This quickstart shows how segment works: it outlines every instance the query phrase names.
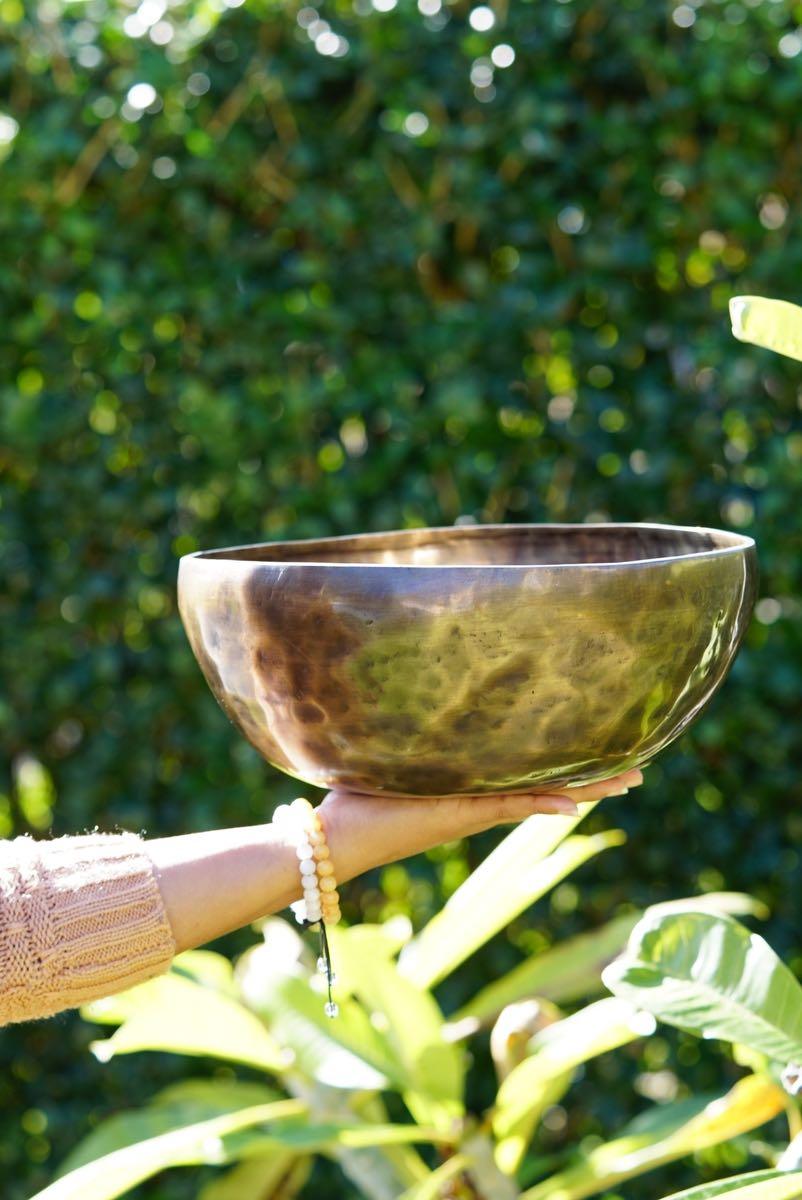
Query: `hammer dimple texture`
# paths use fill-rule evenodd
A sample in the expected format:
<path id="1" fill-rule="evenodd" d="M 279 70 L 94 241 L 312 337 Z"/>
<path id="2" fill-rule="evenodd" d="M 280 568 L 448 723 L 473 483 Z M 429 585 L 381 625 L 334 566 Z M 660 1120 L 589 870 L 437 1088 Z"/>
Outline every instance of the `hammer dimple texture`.
<path id="1" fill-rule="evenodd" d="M 432 531 L 392 535 L 363 551 L 364 567 L 347 547 L 319 541 L 309 561 L 272 563 L 275 547 L 255 548 L 245 569 L 236 554 L 191 557 L 182 564 L 181 610 L 197 658 L 223 708 L 268 760 L 311 783 L 375 793 L 427 795 L 497 791 L 596 780 L 652 757 L 687 725 L 718 686 L 740 642 L 752 603 L 754 567 L 750 549 L 715 556 L 703 552 L 716 546 L 710 534 L 609 526 L 605 527 L 499 527 L 501 532 L 449 530 L 441 548 Z M 409 566 L 420 547 L 446 565 Z M 614 564 L 637 556 L 660 561 Z M 461 552 L 466 568 L 449 569 Z M 518 563 L 515 570 L 496 569 L 499 563 Z M 320 563 L 327 546 L 333 563 Z"/>

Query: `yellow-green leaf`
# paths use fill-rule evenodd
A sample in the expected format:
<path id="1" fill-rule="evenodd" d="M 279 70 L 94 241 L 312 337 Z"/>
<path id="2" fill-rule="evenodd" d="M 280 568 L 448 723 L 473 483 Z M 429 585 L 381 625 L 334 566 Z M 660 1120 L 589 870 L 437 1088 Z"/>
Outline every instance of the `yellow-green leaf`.
<path id="1" fill-rule="evenodd" d="M 225 1136 L 257 1126 L 267 1126 L 277 1120 L 302 1113 L 305 1106 L 295 1099 L 253 1106 L 227 1113 L 193 1124 L 176 1123 L 176 1119 L 168 1109 L 167 1127 L 164 1132 L 114 1151 L 80 1167 L 61 1178 L 36 1195 L 32 1200 L 114 1200 L 145 1180 L 169 1167 L 205 1163 L 219 1163 L 228 1161 L 224 1143 Z"/>
<path id="2" fill-rule="evenodd" d="M 305 1184 L 311 1171 L 312 1161 L 310 1157 L 300 1157 L 277 1145 L 274 1152 L 239 1164 L 219 1178 L 206 1185 L 198 1195 L 198 1200 L 256 1200 L 290 1200 L 299 1193 Z"/>
<path id="3" fill-rule="evenodd" d="M 464 1067 L 461 1049 L 443 1039 L 443 1015 L 430 993 L 417 987 L 401 975 L 388 949 L 382 950 L 374 936 L 361 936 L 357 928 L 335 932 L 332 941 L 332 956 L 337 965 L 338 991 L 342 971 L 348 990 L 356 995 L 381 1033 L 396 1062 L 395 1075 L 402 1082 L 405 1102 L 417 1121 L 447 1130 L 464 1113 L 463 1096 Z"/>
<path id="4" fill-rule="evenodd" d="M 442 979 L 491 937 L 558 882 L 586 861 L 609 847 L 621 844 L 625 836 L 618 830 L 589 836 L 577 835 L 562 841 L 566 834 L 578 821 L 579 817 L 535 816 L 525 821 L 496 848 L 449 899 L 443 908 L 403 950 L 399 962 L 400 972 L 419 987 L 430 987 Z"/>
<path id="5" fill-rule="evenodd" d="M 443 1186 L 470 1166 L 470 1159 L 466 1155 L 456 1154 L 428 1175 L 426 1179 L 415 1185 L 403 1193 L 398 1200 L 440 1200 L 443 1194 Z"/>
<path id="6" fill-rule="evenodd" d="M 787 1172 L 768 1170 L 748 1174 L 699 1186 L 665 1198 L 663 1200 L 717 1200 L 721 1197 L 732 1197 L 732 1200 L 799 1200 L 802 1195 L 802 1172 Z"/>
<path id="7" fill-rule="evenodd" d="M 287 1065 L 287 1058 L 260 1019 L 236 1000 L 222 992 L 203 986 L 184 976 L 172 972 L 133 988 L 118 997 L 93 1003 L 83 1010 L 85 1017 L 96 1020 L 122 1019 L 123 1023 L 110 1038 L 92 1043 L 92 1049 L 98 1059 L 104 1062 L 119 1054 L 156 1050 L 176 1053 L 207 1056 L 238 1062 L 271 1072 L 282 1071 Z"/>
<path id="8" fill-rule="evenodd" d="M 741 1080 L 725 1095 L 712 1100 L 696 1098 L 656 1107 L 632 1122 L 623 1135 L 592 1150 L 573 1165 L 523 1193 L 519 1200 L 581 1200 L 666 1163 L 729 1140 L 762 1125 L 785 1109 L 785 1095 L 769 1077 L 751 1075 Z"/>
<path id="9" fill-rule="evenodd" d="M 768 349 L 802 362 L 802 308 L 786 301 L 754 296 L 740 296 L 730 299 L 730 311 L 733 335 L 740 340 Z"/>
<path id="10" fill-rule="evenodd" d="M 563 1004 L 594 997 L 604 991 L 600 973 L 623 949 L 632 930 L 643 915 L 643 910 L 620 915 L 592 932 L 577 935 L 537 955 L 530 956 L 509 972 L 483 989 L 448 1022 L 454 1027 L 462 1023 L 466 1033 L 471 1029 L 469 1022 L 477 1021 L 483 1024 L 495 1018 L 508 1004 L 535 996 Z M 720 892 L 685 898 L 655 906 L 651 911 L 675 911 L 696 910 L 738 915 L 768 916 L 766 906 L 744 893 Z"/>

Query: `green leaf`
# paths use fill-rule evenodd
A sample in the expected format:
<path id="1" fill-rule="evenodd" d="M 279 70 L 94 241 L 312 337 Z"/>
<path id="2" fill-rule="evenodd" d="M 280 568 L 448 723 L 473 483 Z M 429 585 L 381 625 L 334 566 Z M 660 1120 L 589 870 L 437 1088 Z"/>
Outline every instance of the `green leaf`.
<path id="1" fill-rule="evenodd" d="M 731 299 L 729 304 L 733 335 L 739 340 L 768 349 L 802 362 L 802 308 L 786 301 L 754 296 L 739 296 Z"/>
<path id="2" fill-rule="evenodd" d="M 199 1123 L 229 1112 L 235 1112 L 285 1099 L 274 1090 L 261 1084 L 202 1079 L 185 1081 L 160 1091 L 146 1108 L 118 1113 L 102 1122 L 74 1149 L 59 1169 L 59 1175 L 64 1175 L 117 1150 L 148 1140 L 172 1128 Z"/>
<path id="3" fill-rule="evenodd" d="M 442 1039 L 443 1017 L 434 999 L 401 977 L 391 958 L 391 946 L 380 953 L 372 936 L 350 936 L 350 930 L 333 939 L 332 951 L 339 970 L 341 962 L 351 989 L 356 989 L 359 1001 L 338 994 L 339 1016 L 331 1021 L 323 1012 L 323 996 L 299 976 L 255 972 L 252 958 L 248 973 L 260 981 L 255 991 L 247 996 L 266 1016 L 274 1036 L 295 1055 L 295 1062 L 320 1082 L 338 1088 L 378 1088 L 391 1085 L 401 1092 L 417 1120 L 446 1131 L 462 1113 L 463 1065 L 460 1050 Z"/>
<path id="4" fill-rule="evenodd" d="M 644 915 L 643 909 L 618 916 L 592 932 L 578 935 L 537 955 L 528 958 L 506 974 L 483 989 L 450 1019 L 449 1025 L 454 1028 L 463 1021 L 466 1035 L 471 1029 L 470 1022 L 486 1023 L 493 1019 L 509 1004 L 535 996 L 563 1004 L 591 998 L 603 992 L 601 972 L 623 949 L 633 928 Z M 746 894 L 722 892 L 687 898 L 654 906 L 652 910 L 669 911 L 699 910 L 766 917 L 767 907 Z"/>
<path id="5" fill-rule="evenodd" d="M 298 1100 L 285 1100 L 225 1111 L 206 1120 L 188 1123 L 180 1106 L 165 1105 L 157 1115 L 162 1119 L 154 1123 L 151 1134 L 143 1140 L 124 1145 L 78 1167 L 37 1194 L 32 1200 L 113 1200 L 143 1181 L 169 1167 L 187 1165 L 224 1163 L 231 1160 L 225 1139 L 230 1135 L 258 1126 L 262 1127 L 288 1116 L 302 1114 L 306 1107 Z M 126 1136 L 122 1124 L 118 1124 L 121 1138 Z M 125 1114 L 129 1117 L 140 1114 Z"/>
<path id="6" fill-rule="evenodd" d="M 165 975 L 142 984 L 117 997 L 93 1003 L 82 1010 L 84 1016 L 91 1020 L 122 1020 L 123 1024 L 110 1038 L 92 1043 L 92 1052 L 104 1063 L 119 1054 L 156 1050 L 182 1054 L 208 1056 L 237 1062 L 271 1072 L 281 1072 L 287 1065 L 286 1056 L 259 1018 L 232 997 L 172 971 Z"/>
<path id="7" fill-rule="evenodd" d="M 798 1200 L 802 1195 L 802 1172 L 791 1173 L 773 1170 L 766 1170 L 705 1184 L 664 1198 L 664 1200 L 717 1200 L 718 1197 L 731 1196 L 736 1200 Z"/>
<path id="8" fill-rule="evenodd" d="M 407 1081 L 387 1037 L 375 1028 L 361 1004 L 348 997 L 338 998 L 339 1014 L 334 1020 L 324 1014 L 325 995 L 314 989 L 306 976 L 287 974 L 272 969 L 269 947 L 261 945 L 248 954 L 242 975 L 238 972 L 245 1001 L 264 1017 L 272 1035 L 285 1052 L 290 1054 L 295 1068 L 307 1073 L 317 1082 L 333 1088 L 379 1090 L 391 1085 L 402 1091 Z"/>
<path id="9" fill-rule="evenodd" d="M 606 849 L 622 843 L 624 836 L 619 830 L 589 836 L 575 835 L 551 850 L 581 818 L 554 816 L 533 816 L 516 828 L 484 861 L 449 899 L 443 908 L 403 950 L 399 962 L 401 973 L 420 988 L 432 987 L 543 894 L 587 860 Z"/>
<path id="10" fill-rule="evenodd" d="M 401 975 L 388 949 L 382 954 L 375 937 L 355 929 L 335 930 L 332 939 L 332 956 L 337 965 L 338 995 L 341 979 L 345 980 L 346 990 L 355 994 L 371 1015 L 371 1022 L 380 1029 L 396 1063 L 395 1076 L 404 1081 L 404 1100 L 417 1121 L 449 1130 L 464 1111 L 463 1099 L 464 1069 L 462 1051 L 443 1039 L 443 1016 L 434 998 L 411 983 Z"/>
<path id="11" fill-rule="evenodd" d="M 637 912 L 617 917 L 593 932 L 575 936 L 556 946 L 526 959 L 508 973 L 481 990 L 451 1018 L 450 1023 L 455 1026 L 464 1021 L 467 1033 L 471 1020 L 484 1024 L 492 1020 L 509 1004 L 535 996 L 563 1004 L 593 996 L 602 992 L 601 971 L 625 946 L 628 937 L 642 913 Z"/>
<path id="12" fill-rule="evenodd" d="M 399 1200 L 440 1200 L 443 1194 L 443 1186 L 470 1166 L 471 1162 L 470 1158 L 463 1154 L 456 1154 L 428 1175 L 424 1180 L 405 1191 Z"/>
<path id="13" fill-rule="evenodd" d="M 768 1077 L 751 1075 L 741 1080 L 725 1095 L 712 1100 L 700 1097 L 655 1107 L 631 1123 L 622 1136 L 591 1151 L 575 1164 L 522 1193 L 520 1200 L 579 1200 L 649 1171 L 658 1166 L 728 1140 L 762 1125 L 785 1109 L 784 1093 Z"/>
<path id="14" fill-rule="evenodd" d="M 352 1149 L 335 1143 L 330 1152 L 330 1157 L 337 1163 L 365 1200 L 396 1200 L 401 1193 L 427 1176 L 428 1168 L 418 1152 L 410 1144 L 388 1145 L 372 1148 Z M 350 1109 L 360 1120 L 385 1125 L 389 1120 L 386 1105 L 380 1093 L 352 1093 L 346 1098 Z M 323 1088 L 317 1085 L 304 1089 L 313 1113 L 330 1119 L 343 1111 L 343 1094 L 341 1090 Z"/>
<path id="15" fill-rule="evenodd" d="M 535 1127 L 546 1107 L 555 1102 L 568 1086 L 573 1070 L 583 1062 L 654 1031 L 654 1018 L 619 1000 L 608 998 L 591 1005 L 547 1027 L 530 1040 L 528 1056 L 511 1071 L 500 1086 L 492 1119 L 493 1131 L 497 1141 L 496 1161 L 501 1169 L 510 1175 L 517 1170 Z"/>
<path id="16" fill-rule="evenodd" d="M 782 1064 L 802 1059 L 802 987 L 765 941 L 731 918 L 699 913 L 672 914 L 649 911 L 633 931 L 625 954 L 608 967 L 602 978 L 612 992 L 670 1024 L 705 1037 L 716 1037 L 745 1045 Z"/>
<path id="17" fill-rule="evenodd" d="M 64 1164 L 63 1191 L 51 1192 L 59 1200 L 84 1197 L 78 1186 L 88 1188 L 86 1200 L 119 1195 L 143 1179 L 168 1166 L 227 1163 L 247 1155 L 268 1156 L 278 1174 L 280 1152 L 292 1155 L 285 1166 L 301 1154 L 402 1146 L 426 1142 L 449 1144 L 453 1139 L 441 1131 L 413 1124 L 405 1125 L 367 1121 L 356 1115 L 341 1119 L 316 1119 L 304 1101 L 276 1101 L 273 1093 L 257 1084 L 198 1080 L 176 1085 L 163 1091 L 148 1109 L 115 1115 L 93 1132 Z M 100 1176 L 91 1173 L 101 1163 L 115 1190 L 98 1192 Z M 51 1200 L 50 1188 L 41 1195 Z"/>
<path id="18" fill-rule="evenodd" d="M 345 1148 L 358 1149 L 373 1147 L 407 1145 L 426 1143 L 449 1145 L 455 1141 L 456 1134 L 416 1124 L 375 1124 L 351 1120 L 319 1122 L 305 1118 L 302 1122 L 295 1120 L 277 1123 L 271 1130 L 271 1137 L 285 1145 L 306 1152 L 330 1150 L 335 1144 Z"/>
<path id="19" fill-rule="evenodd" d="M 301 1158 L 281 1147 L 277 1146 L 274 1153 L 243 1162 L 205 1186 L 198 1195 L 198 1200 L 288 1200 L 299 1193 L 307 1181 L 312 1168 L 312 1160 L 308 1157 Z"/>

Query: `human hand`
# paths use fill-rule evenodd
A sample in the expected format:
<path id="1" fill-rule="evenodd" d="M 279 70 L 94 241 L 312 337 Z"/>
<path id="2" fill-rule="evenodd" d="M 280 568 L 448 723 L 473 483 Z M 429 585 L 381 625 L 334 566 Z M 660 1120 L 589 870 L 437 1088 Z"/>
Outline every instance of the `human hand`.
<path id="1" fill-rule="evenodd" d="M 599 783 L 557 790 L 553 793 L 531 792 L 458 797 L 402 799 L 370 796 L 338 791 L 328 793 L 317 810 L 323 822 L 339 882 L 344 882 L 374 867 L 411 856 L 441 844 L 478 833 L 500 824 L 517 823 L 536 813 L 576 816 L 580 805 L 624 793 L 642 782 L 642 771 L 635 769 Z"/>

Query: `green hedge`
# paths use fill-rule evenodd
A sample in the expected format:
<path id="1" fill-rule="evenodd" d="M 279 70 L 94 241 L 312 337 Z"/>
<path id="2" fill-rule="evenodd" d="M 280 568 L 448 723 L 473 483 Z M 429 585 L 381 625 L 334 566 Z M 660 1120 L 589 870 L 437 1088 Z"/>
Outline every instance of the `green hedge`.
<path id="1" fill-rule="evenodd" d="M 497 0 L 492 30 L 473 29 L 468 3 L 371 7 L 367 0 L 325 0 L 319 12 L 255 0 L 228 9 L 213 0 L 131 7 L 106 0 L 0 0 L 0 381 L 3 669 L 0 834 L 123 827 L 166 833 L 258 820 L 294 786 L 266 770 L 217 710 L 190 654 L 175 609 L 176 557 L 199 546 L 433 523 L 621 518 L 721 524 L 754 533 L 760 545 L 763 603 L 732 678 L 706 719 L 651 771 L 648 786 L 596 819 L 625 825 L 631 840 L 510 931 L 482 960 L 489 976 L 536 946 L 609 915 L 620 906 L 724 885 L 752 890 L 772 905 L 771 941 L 802 965 L 799 906 L 802 517 L 802 381 L 798 367 L 732 341 L 725 309 L 730 294 L 754 290 L 795 300 L 802 290 L 798 127 L 802 96 L 802 5 L 785 0 L 670 5 L 658 0 Z M 91 1115 L 144 1095 L 172 1069 L 155 1058 L 100 1070 L 84 1050 L 92 1033 L 74 1017 L 0 1033 L 0 1167 L 11 1200 L 40 1187 Z M 490 840 L 383 872 L 350 889 L 351 918 L 408 908 L 417 920 L 438 905 Z M 628 1081 L 643 1066 L 618 1055 L 585 1084 L 583 1120 L 570 1122 L 565 1139 L 595 1131 L 633 1111 Z M 699 1083 L 718 1079 L 720 1064 L 680 1045 L 680 1072 Z M 513 46 L 515 62 L 493 69 L 488 56 L 497 45 Z M 148 1196 L 180 1196 L 177 1183 L 150 1188 Z M 697 1176 L 665 1171 L 666 1188 Z"/>

